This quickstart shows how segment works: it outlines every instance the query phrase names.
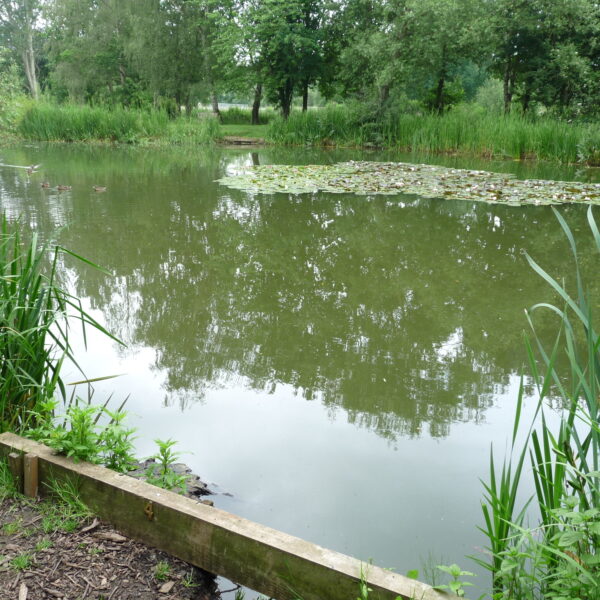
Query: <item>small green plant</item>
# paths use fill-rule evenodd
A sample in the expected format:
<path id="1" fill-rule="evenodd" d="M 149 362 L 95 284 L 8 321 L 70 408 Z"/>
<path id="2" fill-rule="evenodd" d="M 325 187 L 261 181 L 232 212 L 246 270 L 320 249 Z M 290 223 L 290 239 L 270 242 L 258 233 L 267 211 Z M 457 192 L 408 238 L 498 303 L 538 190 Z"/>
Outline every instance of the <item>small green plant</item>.
<path id="1" fill-rule="evenodd" d="M 135 461 L 133 454 L 133 436 L 135 429 L 125 427 L 123 422 L 126 417 L 126 413 L 123 410 L 111 411 L 105 408 L 104 412 L 110 419 L 109 424 L 104 428 L 99 437 L 101 445 L 103 448 L 103 464 L 109 468 L 119 472 L 126 472 L 130 470 Z"/>
<path id="2" fill-rule="evenodd" d="M 361 563 L 360 577 L 359 586 L 359 595 L 356 600 L 369 600 L 369 594 L 372 590 L 368 585 L 367 579 L 368 573 L 368 565 L 364 570 Z"/>
<path id="3" fill-rule="evenodd" d="M 65 480 L 61 482 L 55 480 L 48 483 L 48 489 L 53 500 L 49 502 L 45 502 L 41 505 L 41 509 L 43 516 L 41 527 L 45 533 L 52 533 L 58 531 L 71 532 L 76 530 L 84 520 L 90 517 L 92 513 L 86 505 L 80 499 L 77 486 L 72 480 Z"/>
<path id="4" fill-rule="evenodd" d="M 13 497 L 16 495 L 17 491 L 14 479 L 5 459 L 0 458 L 0 501 L 6 498 Z"/>
<path id="5" fill-rule="evenodd" d="M 121 472 L 127 472 L 135 461 L 133 454 L 133 437 L 134 429 L 125 427 L 123 423 L 127 413 L 121 410 L 111 411 L 104 407 L 92 405 L 77 398 L 71 400 L 62 421 L 55 414 L 58 404 L 55 400 L 48 400 L 42 403 L 42 412 L 36 415 L 38 426 L 26 432 L 28 436 L 49 446 L 58 452 L 74 459 L 103 464 L 112 469 Z M 108 416 L 109 422 L 104 426 L 98 425 L 99 419 L 104 415 Z"/>
<path id="6" fill-rule="evenodd" d="M 16 556 L 10 561 L 11 567 L 18 571 L 28 569 L 32 564 L 32 555 L 25 553 Z"/>
<path id="7" fill-rule="evenodd" d="M 437 569 L 443 571 L 451 576 L 451 581 L 447 584 L 440 585 L 436 586 L 436 589 L 443 590 L 448 590 L 460 597 L 465 597 L 465 587 L 474 585 L 470 582 L 464 581 L 463 577 L 471 577 L 475 576 L 474 573 L 460 569 L 462 568 L 456 564 L 451 565 L 437 565 Z"/>
<path id="8" fill-rule="evenodd" d="M 193 573 L 193 569 L 190 572 L 185 575 L 181 581 L 182 585 L 186 588 L 191 588 L 198 587 L 199 585 L 195 580 Z"/>
<path id="9" fill-rule="evenodd" d="M 9 536 L 13 535 L 21 530 L 23 525 L 22 519 L 18 519 L 18 520 L 7 523 L 3 525 L 2 529 L 2 533 Z"/>
<path id="10" fill-rule="evenodd" d="M 162 581 L 166 580 L 169 576 L 171 571 L 169 564 L 164 561 L 159 561 L 156 565 L 154 569 L 154 576 L 157 581 Z"/>
<path id="11" fill-rule="evenodd" d="M 155 439 L 158 449 L 158 453 L 150 457 L 159 463 L 148 467 L 145 475 L 147 482 L 168 490 L 175 490 L 181 493 L 185 493 L 188 476 L 178 474 L 173 471 L 171 467 L 180 456 L 181 453 L 173 451 L 176 442 L 170 439 L 166 440 Z"/>
<path id="12" fill-rule="evenodd" d="M 38 541 L 35 547 L 35 551 L 37 552 L 45 550 L 53 547 L 54 544 L 51 539 L 47 538 L 42 538 L 42 539 Z"/>

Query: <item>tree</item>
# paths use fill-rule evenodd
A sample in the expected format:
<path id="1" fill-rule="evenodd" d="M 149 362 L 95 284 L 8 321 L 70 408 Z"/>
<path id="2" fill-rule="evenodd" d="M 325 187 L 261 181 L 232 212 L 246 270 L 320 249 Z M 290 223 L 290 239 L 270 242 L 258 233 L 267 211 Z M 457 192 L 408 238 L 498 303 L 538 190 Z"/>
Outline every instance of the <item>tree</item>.
<path id="1" fill-rule="evenodd" d="M 133 72 L 125 53 L 125 46 L 132 33 L 129 3 L 124 3 L 117 0 L 55 0 L 47 12 L 49 24 L 49 52 L 52 65 L 52 79 L 55 85 L 66 90 L 72 98 L 83 100 L 107 96 L 110 100 L 129 104 L 131 83 L 138 77 Z"/>
<path id="2" fill-rule="evenodd" d="M 21 80 L 16 63 L 14 61 L 8 49 L 0 47 L 0 128 L 10 128 L 13 124 L 16 113 L 16 108 L 17 100 L 22 91 Z"/>
<path id="3" fill-rule="evenodd" d="M 41 0 L 3 0 L 0 4 L 0 35 L 4 41 L 4 45 L 12 50 L 16 57 L 20 59 L 26 78 L 28 88 L 31 95 L 35 100 L 39 97 L 40 90 L 37 73 L 37 68 L 34 47 L 34 36 L 36 32 L 36 27 L 41 11 Z"/>
<path id="4" fill-rule="evenodd" d="M 285 119 L 289 116 L 293 95 L 296 90 L 300 90 L 303 96 L 303 107 L 306 108 L 308 87 L 319 79 L 323 65 L 323 27 L 327 14 L 327 5 L 324 0 L 290 0 L 286 2 L 275 0 L 264 0 L 250 4 L 246 24 L 254 29 L 256 42 L 260 48 L 261 68 L 271 98 L 280 108 Z"/>
<path id="5" fill-rule="evenodd" d="M 503 81 L 505 112 L 509 112 L 514 98 L 520 100 L 523 111 L 527 111 L 532 101 L 540 101 L 549 106 L 557 106 L 563 109 L 578 101 L 589 105 L 597 105 L 598 63 L 600 56 L 600 45 L 597 40 L 600 32 L 600 6 L 594 0 L 565 0 L 558 2 L 551 0 L 495 0 L 484 2 L 488 11 L 481 25 L 491 45 L 492 69 Z"/>

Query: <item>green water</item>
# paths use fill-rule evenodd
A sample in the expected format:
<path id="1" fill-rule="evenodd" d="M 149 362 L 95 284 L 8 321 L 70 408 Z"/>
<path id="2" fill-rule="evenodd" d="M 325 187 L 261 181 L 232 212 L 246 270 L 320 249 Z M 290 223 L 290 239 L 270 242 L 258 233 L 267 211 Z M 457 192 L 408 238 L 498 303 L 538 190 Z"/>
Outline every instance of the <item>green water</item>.
<path id="1" fill-rule="evenodd" d="M 81 363 L 90 377 L 122 373 L 120 378 L 97 384 L 95 398 L 130 396 L 131 421 L 139 430 L 139 454 L 150 455 L 154 437 L 177 439 L 185 461 L 210 482 L 218 484 L 217 506 L 402 573 L 426 563 L 458 562 L 472 569 L 464 554 L 475 554 L 484 541 L 478 532 L 481 476 L 485 478 L 490 441 L 503 448 L 510 431 L 519 375 L 526 362 L 523 340 L 526 306 L 553 299 L 545 283 L 526 265 L 524 250 L 559 278 L 573 274 L 567 245 L 550 207 L 513 208 L 461 201 L 424 200 L 413 196 L 359 197 L 352 195 L 253 195 L 219 186 L 214 180 L 244 164 L 337 162 L 350 159 L 411 161 L 406 155 L 314 150 L 153 150 L 103 147 L 30 145 L 0 149 L 0 162 L 12 165 L 42 164 L 38 172 L 28 177 L 26 170 L 0 166 L 0 202 L 9 217 L 105 267 L 112 278 L 68 260 L 64 267 L 66 282 L 128 348 L 91 334 L 86 352 L 79 341 Z M 547 163 L 487 162 L 437 157 L 431 163 L 514 172 L 520 177 L 600 181 L 599 171 L 560 167 Z M 582 206 L 563 206 L 559 209 L 576 233 L 589 282 L 598 270 Z M 557 323 L 547 314 L 536 319 L 543 334 L 550 338 Z M 40 187 L 43 180 L 73 188 L 61 193 Z M 94 193 L 92 185 L 108 186 L 105 193 Z"/>

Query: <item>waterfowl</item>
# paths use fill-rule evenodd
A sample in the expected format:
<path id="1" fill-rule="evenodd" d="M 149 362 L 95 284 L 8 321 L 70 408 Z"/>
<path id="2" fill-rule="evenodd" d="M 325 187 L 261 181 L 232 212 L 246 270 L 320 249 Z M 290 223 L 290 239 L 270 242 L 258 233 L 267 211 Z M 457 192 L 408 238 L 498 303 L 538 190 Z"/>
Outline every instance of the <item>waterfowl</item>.
<path id="1" fill-rule="evenodd" d="M 93 190 L 97 192 L 104 192 L 108 189 L 107 188 L 106 186 L 95 186 L 97 185 L 93 186 Z"/>
<path id="2" fill-rule="evenodd" d="M 42 188 L 49 188 L 50 186 L 49 182 L 45 181 L 46 182 L 41 182 L 41 184 L 40 184 Z"/>
<path id="3" fill-rule="evenodd" d="M 67 191 L 71 190 L 71 186 L 69 185 L 58 185 L 56 189 L 59 191 Z"/>
<path id="4" fill-rule="evenodd" d="M 38 164 L 36 165 L 31 165 L 26 168 L 27 173 L 30 174 L 31 174 L 37 170 L 41 165 L 42 164 Z"/>

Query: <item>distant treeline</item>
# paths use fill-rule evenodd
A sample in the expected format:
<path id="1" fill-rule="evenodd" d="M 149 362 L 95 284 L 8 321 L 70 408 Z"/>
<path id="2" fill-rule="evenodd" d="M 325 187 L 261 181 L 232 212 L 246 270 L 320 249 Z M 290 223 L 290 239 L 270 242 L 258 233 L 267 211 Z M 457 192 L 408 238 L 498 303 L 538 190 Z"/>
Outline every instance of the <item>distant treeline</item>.
<path id="1" fill-rule="evenodd" d="M 0 113 L 3 109 L 2 98 L 18 85 L 36 99 L 43 95 L 52 100 L 147 109 L 160 109 L 172 116 L 206 101 L 219 113 L 218 100 L 245 101 L 253 105 L 253 122 L 259 121 L 259 109 L 264 98 L 278 107 L 285 119 L 289 114 L 295 98 L 305 109 L 310 101 L 358 102 L 373 123 L 404 112 L 446 112 L 452 105 L 477 99 L 489 112 L 516 112 L 570 119 L 593 119 L 600 111 L 600 4 L 594 0 L 173 0 L 12 0 L 0 3 Z"/>

